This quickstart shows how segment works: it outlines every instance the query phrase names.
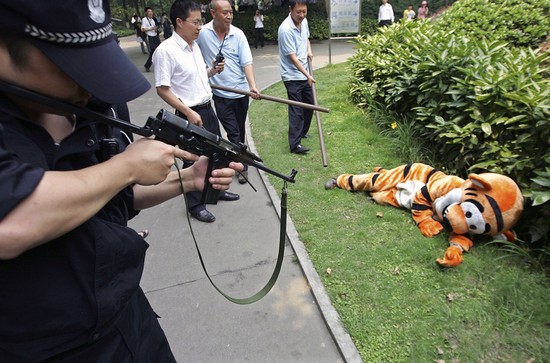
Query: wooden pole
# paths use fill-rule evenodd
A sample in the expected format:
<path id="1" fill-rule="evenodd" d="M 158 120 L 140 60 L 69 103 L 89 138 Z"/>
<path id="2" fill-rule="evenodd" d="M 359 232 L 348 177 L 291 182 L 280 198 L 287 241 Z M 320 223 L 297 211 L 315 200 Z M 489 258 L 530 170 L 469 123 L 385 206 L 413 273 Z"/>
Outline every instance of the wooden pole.
<path id="1" fill-rule="evenodd" d="M 327 108 L 321 107 L 316 104 L 314 105 L 296 101 L 286 99 L 273 96 L 266 95 L 264 94 L 260 94 L 260 99 L 263 99 L 277 102 L 309 109 L 319 112 L 329 113 L 330 110 Z M 251 92 L 219 85 L 211 84 L 211 88 L 226 91 L 244 95 L 251 96 Z"/>
<path id="2" fill-rule="evenodd" d="M 317 121 L 317 125 L 319 136 L 319 140 L 320 146 L 323 165 L 325 167 L 329 166 L 328 165 L 327 155 L 324 140 L 321 121 L 319 111 L 315 110 L 316 119 Z M 314 105 L 318 104 L 317 94 L 316 90 L 316 86 L 314 82 L 312 84 L 312 89 Z M 308 66 L 310 75 L 314 78 L 313 73 L 312 63 L 310 58 L 308 56 Z"/>

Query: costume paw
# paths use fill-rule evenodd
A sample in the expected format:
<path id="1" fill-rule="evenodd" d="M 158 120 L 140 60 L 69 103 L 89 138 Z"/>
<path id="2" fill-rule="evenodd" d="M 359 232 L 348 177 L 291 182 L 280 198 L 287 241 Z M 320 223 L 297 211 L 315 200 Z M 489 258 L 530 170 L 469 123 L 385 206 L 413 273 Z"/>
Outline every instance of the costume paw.
<path id="1" fill-rule="evenodd" d="M 446 267 L 455 267 L 459 265 L 462 261 L 462 251 L 459 247 L 453 246 L 449 246 L 446 250 L 444 258 L 439 258 L 435 261 L 441 266 Z"/>
<path id="2" fill-rule="evenodd" d="M 427 219 L 418 224 L 418 227 L 423 235 L 426 237 L 430 238 L 435 236 L 442 232 L 444 228 L 443 227 L 440 222 L 436 221 L 432 219 Z"/>
<path id="3" fill-rule="evenodd" d="M 332 178 L 325 183 L 325 188 L 326 190 L 333 189 L 337 187 L 337 180 L 333 178 Z"/>

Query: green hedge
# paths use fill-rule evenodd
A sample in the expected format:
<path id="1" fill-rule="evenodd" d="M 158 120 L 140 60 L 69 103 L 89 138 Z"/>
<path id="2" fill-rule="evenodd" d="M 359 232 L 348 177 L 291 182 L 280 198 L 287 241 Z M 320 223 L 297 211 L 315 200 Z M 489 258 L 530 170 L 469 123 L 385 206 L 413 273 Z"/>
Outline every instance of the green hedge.
<path id="1" fill-rule="evenodd" d="M 511 29 L 512 20 L 501 19 L 500 26 L 487 33 L 477 32 L 473 26 L 467 31 L 461 5 L 473 3 L 468 0 L 455 2 L 454 7 L 442 16 L 440 21 L 406 22 L 379 30 L 375 36 L 358 38 L 357 52 L 350 63 L 354 78 L 351 89 L 352 99 L 361 106 L 381 104 L 389 115 L 387 128 L 394 122 L 409 127 L 411 119 L 414 133 L 433 150 L 438 165 L 463 176 L 468 172 L 492 171 L 508 175 L 518 182 L 529 205 L 517 230 L 521 231 L 520 238 L 531 242 L 540 241 L 548 245 L 550 208 L 550 84 L 547 77 L 549 54 L 535 51 L 528 47 L 515 47 L 504 41 L 512 38 L 510 34 L 522 34 L 520 44 L 532 46 L 535 39 L 540 39 L 541 27 L 535 26 L 519 31 Z M 519 14 L 519 1 L 508 0 L 497 2 L 510 16 Z M 466 15 L 485 25 L 482 13 L 478 13 L 472 8 Z M 541 14 L 548 9 L 546 1 L 529 10 Z M 545 26 L 544 37 L 548 35 L 550 26 Z M 485 4 L 488 0 L 476 0 Z"/>
<path id="2" fill-rule="evenodd" d="M 472 36 L 477 38 L 498 39 L 503 40 L 514 46 L 524 46 L 537 47 L 549 35 L 550 21 L 550 0 L 507 0 L 503 1 L 489 0 L 460 0 L 453 6 L 452 10 L 445 14 L 440 21 L 439 27 L 454 29 L 456 35 Z"/>
<path id="3" fill-rule="evenodd" d="M 408 0 L 390 0 L 389 2 L 392 6 L 396 21 L 402 18 L 404 10 L 411 4 L 413 5 L 413 9 L 416 13 L 421 4 L 421 0 L 414 1 Z M 379 7 L 381 4 L 381 0 L 367 1 L 363 0 L 361 5 L 362 9 L 362 19 L 377 19 Z M 449 6 L 456 2 L 456 0 L 428 0 L 428 7 L 430 12 L 429 16 L 433 15 L 440 10 Z"/>

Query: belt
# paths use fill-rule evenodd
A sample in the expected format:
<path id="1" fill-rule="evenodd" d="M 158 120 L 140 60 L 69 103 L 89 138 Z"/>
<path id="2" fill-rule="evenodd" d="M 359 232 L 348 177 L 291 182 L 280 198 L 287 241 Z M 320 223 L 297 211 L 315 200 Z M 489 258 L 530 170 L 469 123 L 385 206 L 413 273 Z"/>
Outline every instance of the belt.
<path id="1" fill-rule="evenodd" d="M 192 110 L 196 111 L 200 110 L 207 109 L 211 106 L 211 102 L 209 101 L 208 101 L 205 103 L 190 107 Z"/>

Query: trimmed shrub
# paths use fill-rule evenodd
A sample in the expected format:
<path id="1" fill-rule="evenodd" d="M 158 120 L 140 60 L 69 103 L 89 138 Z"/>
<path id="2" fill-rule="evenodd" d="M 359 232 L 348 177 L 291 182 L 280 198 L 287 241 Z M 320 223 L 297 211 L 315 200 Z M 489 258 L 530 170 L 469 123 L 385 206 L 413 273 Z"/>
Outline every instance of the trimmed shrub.
<path id="1" fill-rule="evenodd" d="M 485 0 L 461 0 L 454 4 L 451 10 L 442 17 L 439 27 L 455 29 L 455 34 L 472 37 L 506 41 L 513 46 L 527 46 L 535 48 L 548 37 L 550 26 L 550 0 L 507 0 L 503 1 Z"/>
<path id="2" fill-rule="evenodd" d="M 520 33 L 529 34 L 528 41 L 521 41 L 530 47 L 516 47 L 505 41 L 512 39 L 509 31 L 495 29 L 491 32 L 477 32 L 469 20 L 472 12 L 476 15 L 476 22 L 485 23 L 485 19 L 477 19 L 484 14 L 471 10 L 464 21 L 459 17 L 469 0 L 459 1 L 436 22 L 407 22 L 380 29 L 374 36 L 358 38 L 357 53 L 349 63 L 354 76 L 351 88 L 351 98 L 361 106 L 383 105 L 389 115 L 387 128 L 391 122 L 404 123 L 413 128 L 411 134 L 420 136 L 422 142 L 429 144 L 440 167 L 465 177 L 468 172 L 492 171 L 508 175 L 518 182 L 530 206 L 526 211 L 518 229 L 521 238 L 531 242 L 539 240 L 548 243 L 550 208 L 550 86 L 548 78 L 550 53 L 530 49 L 540 31 Z M 499 6 L 506 8 L 510 17 L 515 13 L 517 0 L 499 1 Z M 539 12 L 547 8 L 547 1 L 530 11 Z M 528 38 L 516 36 L 514 42 Z"/>

